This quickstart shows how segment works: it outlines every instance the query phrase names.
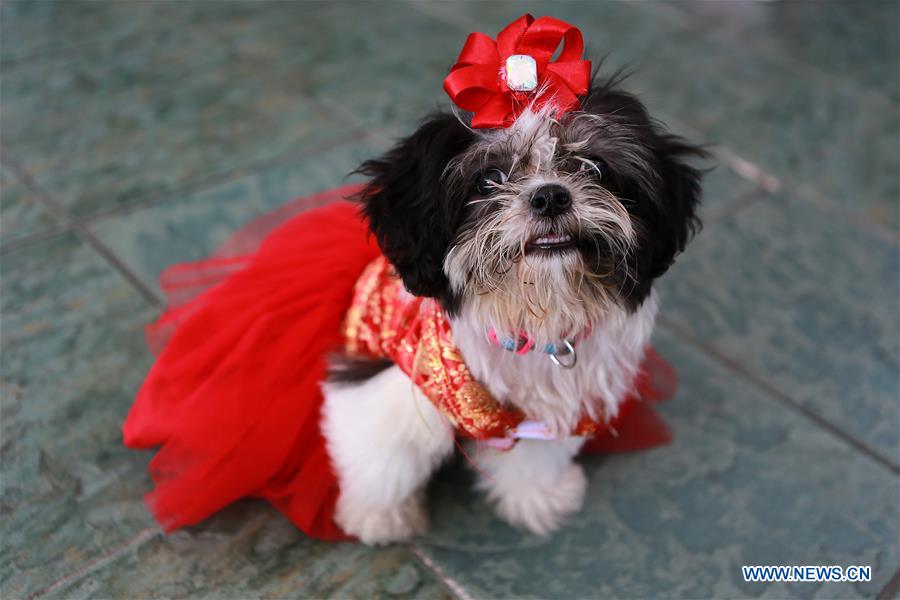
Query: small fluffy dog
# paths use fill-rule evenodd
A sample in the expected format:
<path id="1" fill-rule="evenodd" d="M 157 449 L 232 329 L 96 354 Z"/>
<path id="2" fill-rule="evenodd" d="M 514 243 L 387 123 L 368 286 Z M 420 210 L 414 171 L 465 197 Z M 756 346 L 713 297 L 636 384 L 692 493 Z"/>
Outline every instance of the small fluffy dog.
<path id="1" fill-rule="evenodd" d="M 546 110 L 525 110 L 510 128 L 478 130 L 467 127 L 468 115 L 435 113 L 381 158 L 365 162 L 358 171 L 372 178 L 361 199 L 376 238 L 410 293 L 437 298 L 450 319 L 454 341 L 473 375 L 499 400 L 516 406 L 560 436 L 555 441 L 521 440 L 508 452 L 484 447 L 468 454 L 477 462 L 479 484 L 504 520 L 537 533 L 549 533 L 580 508 L 587 484 L 582 468 L 573 462 L 585 438 L 566 436 L 581 415 L 613 414 L 630 389 L 649 342 L 658 308 L 652 282 L 666 272 L 697 228 L 701 172 L 686 161 L 706 154 L 652 120 L 640 100 L 619 88 L 621 77 L 594 82 L 580 109 L 557 117 Z M 404 540 L 425 529 L 424 488 L 431 475 L 454 451 L 453 432 L 439 412 L 396 366 L 335 359 L 335 379 L 325 384 L 323 430 L 342 486 L 335 520 L 345 531 L 370 544 Z M 563 369 L 542 352 L 510 353 L 488 339 L 488 331 L 527 332 L 537 345 L 558 344 L 580 331 L 576 363 Z"/>

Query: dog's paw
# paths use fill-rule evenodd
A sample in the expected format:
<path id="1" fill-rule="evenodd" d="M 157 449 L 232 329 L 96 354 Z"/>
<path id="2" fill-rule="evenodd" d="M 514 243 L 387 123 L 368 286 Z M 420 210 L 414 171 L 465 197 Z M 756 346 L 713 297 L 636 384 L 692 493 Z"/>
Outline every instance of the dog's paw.
<path id="1" fill-rule="evenodd" d="M 537 534 L 547 534 L 559 528 L 567 517 L 581 509 L 587 485 L 587 481 L 582 468 L 575 464 L 569 464 L 557 480 L 549 484 L 539 484 L 533 481 L 523 481 L 514 489 L 494 490 L 493 498 L 496 502 L 498 514 L 512 525 L 523 527 Z"/>
<path id="2" fill-rule="evenodd" d="M 370 545 L 377 545 L 408 540 L 416 534 L 424 533 L 427 528 L 427 514 L 425 508 L 424 495 L 416 493 L 412 495 L 401 503 L 387 507 L 373 508 L 369 505 L 355 504 L 343 496 L 339 498 L 334 521 L 347 533 Z"/>

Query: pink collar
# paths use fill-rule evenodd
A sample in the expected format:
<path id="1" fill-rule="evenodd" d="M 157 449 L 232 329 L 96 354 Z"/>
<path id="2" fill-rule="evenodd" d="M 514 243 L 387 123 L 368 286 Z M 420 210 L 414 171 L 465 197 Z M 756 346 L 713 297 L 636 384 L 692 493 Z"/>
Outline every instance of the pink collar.
<path id="1" fill-rule="evenodd" d="M 519 439 L 546 440 L 558 439 L 550 431 L 546 424 L 539 421 L 525 420 L 509 431 L 505 437 L 490 438 L 478 441 L 479 445 L 503 451 L 511 450 Z M 591 334 L 592 328 L 588 326 L 578 335 L 573 338 L 565 338 L 558 344 L 549 343 L 542 350 L 557 365 L 563 368 L 573 368 L 577 360 L 575 345 Z M 498 336 L 495 329 L 491 328 L 488 332 L 488 338 L 493 344 L 518 355 L 524 355 L 536 349 L 536 341 L 524 331 L 520 332 L 517 340 Z M 571 357 L 565 362 L 561 362 L 558 357 Z"/>
<path id="2" fill-rule="evenodd" d="M 577 358 L 575 347 L 579 342 L 591 334 L 592 328 L 588 325 L 580 334 L 570 338 L 564 338 L 560 343 L 549 343 L 539 350 L 548 355 L 554 364 L 566 368 L 574 368 Z M 499 336 L 494 328 L 490 328 L 487 333 L 489 340 L 496 345 L 508 351 L 513 352 L 518 355 L 524 355 L 537 349 L 535 339 L 522 330 L 516 339 Z M 571 357 L 565 362 L 561 361 L 559 357 Z"/>

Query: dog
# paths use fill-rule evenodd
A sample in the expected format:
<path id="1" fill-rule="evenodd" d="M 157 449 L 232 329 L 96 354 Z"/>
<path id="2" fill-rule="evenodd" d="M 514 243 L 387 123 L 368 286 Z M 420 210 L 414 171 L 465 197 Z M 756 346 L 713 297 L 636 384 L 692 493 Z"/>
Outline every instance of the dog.
<path id="1" fill-rule="evenodd" d="M 472 452 L 480 487 L 505 521 L 538 534 L 551 533 L 582 506 L 587 484 L 583 469 L 573 461 L 586 438 L 568 434 L 581 416 L 614 415 L 631 389 L 651 337 L 658 308 L 653 282 L 667 271 L 698 229 L 702 171 L 690 163 L 706 156 L 705 150 L 672 133 L 652 118 L 637 97 L 622 90 L 622 77 L 594 78 L 580 109 L 561 114 L 536 106 L 526 109 L 509 128 L 472 129 L 468 113 L 436 112 L 381 157 L 364 162 L 358 171 L 370 179 L 360 198 L 372 232 L 410 294 L 437 299 L 449 319 L 453 339 L 471 373 L 497 398 L 545 425 L 554 440 L 520 440 L 509 450 L 481 447 Z M 430 477 L 454 452 L 454 435 L 445 418 L 397 366 L 340 355 L 332 360 L 333 377 L 325 383 L 322 428 L 341 489 L 334 518 L 344 531 L 371 545 L 405 540 L 427 528 L 424 489 Z M 568 346 L 567 366 L 556 352 L 508 352 L 485 332 L 514 337 L 525 331 L 536 348 Z"/>

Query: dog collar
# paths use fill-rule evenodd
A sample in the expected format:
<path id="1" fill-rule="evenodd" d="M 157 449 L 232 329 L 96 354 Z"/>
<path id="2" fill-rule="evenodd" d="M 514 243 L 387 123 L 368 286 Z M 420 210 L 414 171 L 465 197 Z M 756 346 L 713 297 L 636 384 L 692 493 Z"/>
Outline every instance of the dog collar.
<path id="1" fill-rule="evenodd" d="M 517 339 L 498 335 L 495 329 L 491 328 L 487 333 L 488 338 L 491 342 L 507 351 L 513 352 L 518 355 L 524 355 L 536 350 L 545 353 L 555 365 L 569 369 L 574 367 L 577 363 L 577 355 L 575 345 L 592 333 L 589 325 L 578 335 L 574 337 L 565 337 L 560 343 L 548 343 L 539 349 L 533 337 L 523 331 L 519 333 Z"/>

